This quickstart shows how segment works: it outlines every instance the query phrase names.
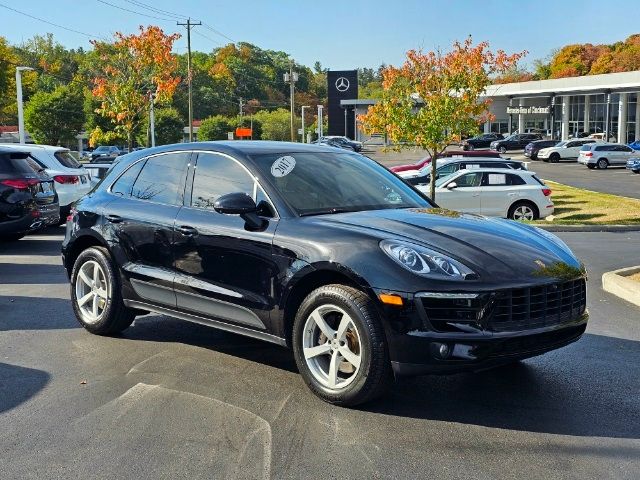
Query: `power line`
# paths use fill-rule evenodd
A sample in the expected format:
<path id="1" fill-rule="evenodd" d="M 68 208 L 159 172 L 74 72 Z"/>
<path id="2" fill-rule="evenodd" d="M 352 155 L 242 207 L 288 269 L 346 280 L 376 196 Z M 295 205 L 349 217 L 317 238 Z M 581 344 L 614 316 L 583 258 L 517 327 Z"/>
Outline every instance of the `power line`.
<path id="1" fill-rule="evenodd" d="M 173 22 L 175 19 L 168 18 L 164 18 L 157 16 L 148 14 L 133 10 L 120 6 L 114 4 L 104 0 L 95 0 L 101 3 L 127 12 L 132 13 L 146 17 L 167 22 Z"/>
<path id="2" fill-rule="evenodd" d="M 172 17 L 176 18 L 174 19 L 184 20 L 189 17 L 155 7 L 136 0 L 125 0 L 126 2 L 137 6 L 144 9 L 160 14 Z"/>
<path id="3" fill-rule="evenodd" d="M 91 38 L 106 40 L 104 37 L 100 37 L 70 28 L 63 25 L 57 24 L 22 11 L 15 9 L 4 4 L 0 3 L 0 7 L 1 7 L 19 14 L 59 28 L 78 34 Z"/>

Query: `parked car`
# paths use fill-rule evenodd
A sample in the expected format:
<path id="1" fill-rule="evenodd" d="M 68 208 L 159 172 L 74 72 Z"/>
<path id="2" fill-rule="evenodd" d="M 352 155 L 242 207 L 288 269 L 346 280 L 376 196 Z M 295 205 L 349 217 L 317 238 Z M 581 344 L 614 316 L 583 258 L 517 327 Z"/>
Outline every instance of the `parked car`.
<path id="1" fill-rule="evenodd" d="M 635 157 L 637 158 L 632 158 L 627 161 L 626 168 L 630 170 L 634 173 L 636 174 L 640 174 L 640 157 Z"/>
<path id="2" fill-rule="evenodd" d="M 339 148 L 351 151 L 356 151 L 356 148 L 362 148 L 357 146 L 339 138 L 324 138 L 317 141 L 315 145 L 325 145 L 337 148 Z"/>
<path id="3" fill-rule="evenodd" d="M 638 156 L 638 152 L 627 145 L 611 143 L 597 142 L 586 144 L 581 147 L 578 159 L 578 163 L 584 164 L 591 169 L 597 168 L 600 169 L 605 169 L 610 166 L 626 166 L 628 160 L 633 157 Z"/>
<path id="4" fill-rule="evenodd" d="M 91 152 L 91 161 L 93 161 L 100 157 L 116 157 L 124 153 L 116 146 L 99 146 Z"/>
<path id="5" fill-rule="evenodd" d="M 436 171 L 436 178 L 438 178 L 449 175 L 459 170 L 483 168 L 497 168 L 526 169 L 525 163 L 513 160 L 497 158 L 467 158 L 465 159 L 454 158 L 450 159 L 444 159 L 439 161 Z M 403 180 L 411 185 L 429 185 L 431 176 L 430 165 L 428 165 L 418 171 L 405 171 L 397 173 Z"/>
<path id="6" fill-rule="evenodd" d="M 524 151 L 524 155 L 532 160 L 538 160 L 538 153 L 542 148 L 553 147 L 560 142 L 557 140 L 536 140 L 526 145 Z"/>
<path id="7" fill-rule="evenodd" d="M 596 143 L 596 139 L 584 138 L 582 139 L 570 140 L 557 143 L 555 146 L 541 149 L 538 153 L 538 158 L 546 162 L 556 163 L 562 160 L 569 160 L 576 161 L 580 153 L 580 150 L 583 145 Z"/>
<path id="8" fill-rule="evenodd" d="M 524 149 L 530 142 L 543 139 L 542 135 L 534 133 L 524 133 L 522 134 L 514 134 L 502 140 L 498 140 L 491 142 L 490 146 L 491 150 L 495 150 L 501 153 L 504 153 L 509 150 L 517 150 Z"/>
<path id="9" fill-rule="evenodd" d="M 489 148 L 493 141 L 501 140 L 504 138 L 502 134 L 496 133 L 486 133 L 464 140 L 462 143 L 463 150 L 472 150 L 480 148 Z"/>
<path id="10" fill-rule="evenodd" d="M 137 315 L 155 312 L 292 347 L 298 369 L 310 389 L 325 401 L 347 406 L 362 403 L 383 393 L 390 385 L 394 374 L 450 373 L 492 367 L 553 350 L 579 339 L 587 324 L 585 270 L 566 245 L 554 235 L 517 222 L 466 215 L 441 209 L 386 169 L 365 156 L 326 147 L 282 142 L 237 141 L 176 144 L 130 154 L 116 163 L 99 186 L 76 204 L 62 247 L 63 263 L 70 277 L 72 304 L 77 320 L 89 331 L 100 335 L 114 334 L 129 327 Z"/>
<path id="11" fill-rule="evenodd" d="M 61 147 L 42 145 L 24 145 L 13 144 L 2 146 L 28 152 L 32 159 L 54 180 L 60 208 L 60 222 L 64 223 L 69 213 L 72 203 L 88 192 L 91 187 L 89 174 L 82 165 L 70 154 L 68 149 Z"/>
<path id="12" fill-rule="evenodd" d="M 352 140 L 345 136 L 324 136 L 318 139 L 317 143 L 327 143 L 330 139 L 334 144 L 331 146 L 337 146 L 344 149 L 344 146 L 347 146 L 354 151 L 359 152 L 361 151 L 363 146 L 362 142 Z"/>
<path id="13" fill-rule="evenodd" d="M 22 151 L 0 147 L 0 241 L 14 241 L 19 239 L 30 232 L 35 231 L 48 225 L 56 224 L 59 220 L 59 206 L 53 180 L 31 159 L 28 151 Z"/>
<path id="14" fill-rule="evenodd" d="M 484 168 L 473 170 L 461 170 L 446 177 L 442 177 L 436 181 L 436 197 L 438 204 L 448 209 L 488 216 L 507 218 L 515 220 L 533 220 L 544 218 L 553 213 L 555 207 L 550 197 L 551 191 L 533 172 L 522 170 Z M 427 193 L 429 189 L 418 185 L 417 189 Z"/>
<path id="15" fill-rule="evenodd" d="M 113 161 L 109 162 L 101 163 L 94 162 L 87 164 L 85 168 L 86 168 L 90 175 L 90 179 L 91 187 L 93 187 L 106 176 L 106 174 L 113 165 Z"/>
<path id="16" fill-rule="evenodd" d="M 439 155 L 438 154 L 438 159 L 443 158 L 466 158 L 479 157 L 486 158 L 490 157 L 497 158 L 502 158 L 498 152 L 494 151 L 474 151 L 452 150 L 450 151 L 446 151 Z M 427 156 L 415 163 L 395 166 L 388 168 L 392 171 L 396 173 L 409 170 L 419 170 L 423 168 L 431 162 L 431 157 Z"/>

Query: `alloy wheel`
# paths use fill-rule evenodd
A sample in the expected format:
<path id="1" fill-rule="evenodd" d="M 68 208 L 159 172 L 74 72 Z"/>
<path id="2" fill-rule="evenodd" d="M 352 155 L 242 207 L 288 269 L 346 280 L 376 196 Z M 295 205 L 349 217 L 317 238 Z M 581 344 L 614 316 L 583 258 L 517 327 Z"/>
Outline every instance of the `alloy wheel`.
<path id="1" fill-rule="evenodd" d="M 87 323 L 96 323 L 106 308 L 110 293 L 110 289 L 103 269 L 95 260 L 88 260 L 79 268 L 75 286 L 76 302 Z"/>
<path id="2" fill-rule="evenodd" d="M 529 206 L 525 205 L 521 205 L 514 209 L 513 218 L 515 220 L 534 220 L 535 215 L 533 209 Z"/>
<path id="3" fill-rule="evenodd" d="M 321 385 L 332 390 L 338 390 L 347 387 L 356 377 L 362 362 L 361 338 L 357 328 L 351 316 L 344 309 L 332 304 L 319 306 L 313 311 L 305 322 L 302 340 L 303 352 L 306 363 L 312 375 Z"/>

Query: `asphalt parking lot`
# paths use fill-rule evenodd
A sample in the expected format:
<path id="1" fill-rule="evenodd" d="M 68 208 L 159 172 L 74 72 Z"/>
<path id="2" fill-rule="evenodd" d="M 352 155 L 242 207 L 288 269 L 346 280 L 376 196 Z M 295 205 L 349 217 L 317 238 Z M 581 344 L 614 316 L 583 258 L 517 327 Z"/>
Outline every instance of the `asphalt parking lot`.
<path id="1" fill-rule="evenodd" d="M 508 152 L 502 156 L 518 160 L 529 162 L 529 169 L 538 173 L 541 178 L 589 190 L 636 198 L 640 198 L 640 175 L 636 175 L 623 167 L 611 167 L 605 170 L 592 170 L 576 162 L 564 162 L 553 164 L 541 161 L 532 161 L 524 156 L 522 152 Z M 398 152 L 392 151 L 385 152 L 379 147 L 368 147 L 362 153 L 387 166 L 391 166 L 408 163 L 413 163 L 427 156 L 425 151 L 413 149 L 409 149 Z"/>
<path id="2" fill-rule="evenodd" d="M 487 478 L 612 478 L 637 479 L 640 468 L 640 309 L 602 291 L 599 277 L 605 271 L 637 263 L 640 232 L 559 234 L 585 262 L 590 272 L 588 302 L 592 317 L 586 334 L 578 343 L 511 367 L 473 374 L 401 380 L 387 398 L 354 410 L 330 406 L 313 397 L 298 375 L 290 352 L 280 347 L 160 316 L 143 316 L 120 337 L 96 337 L 78 327 L 70 305 L 67 280 L 58 255 L 63 229 L 55 229 L 0 248 L 0 478 L 52 478 Z"/>

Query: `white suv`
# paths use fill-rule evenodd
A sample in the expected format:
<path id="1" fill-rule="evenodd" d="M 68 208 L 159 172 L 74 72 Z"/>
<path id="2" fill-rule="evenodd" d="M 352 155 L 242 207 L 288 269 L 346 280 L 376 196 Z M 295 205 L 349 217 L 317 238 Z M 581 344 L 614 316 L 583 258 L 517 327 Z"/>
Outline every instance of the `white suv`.
<path id="1" fill-rule="evenodd" d="M 627 161 L 632 158 L 638 156 L 638 152 L 626 145 L 613 143 L 603 143 L 599 142 L 585 145 L 581 148 L 577 163 L 585 164 L 588 168 L 593 169 L 597 167 L 599 169 L 605 169 L 609 166 L 626 166 Z"/>
<path id="2" fill-rule="evenodd" d="M 561 160 L 576 160 L 579 155 L 581 147 L 586 144 L 596 143 L 596 139 L 577 139 L 575 140 L 563 141 L 551 147 L 540 149 L 537 154 L 538 159 L 539 159 L 553 163 L 559 162 Z"/>
<path id="3" fill-rule="evenodd" d="M 550 197 L 551 191 L 534 173 L 527 170 L 481 168 L 470 170 L 460 170 L 448 176 L 439 178 L 436 182 L 436 203 L 445 208 L 470 213 L 521 220 L 534 220 L 546 217 L 554 212 L 554 205 Z M 419 186 L 415 187 L 427 195 L 428 187 Z"/>
<path id="4" fill-rule="evenodd" d="M 10 148 L 22 151 L 27 151 L 31 156 L 54 180 L 55 189 L 58 194 L 60 209 L 60 222 L 64 223 L 70 210 L 71 204 L 91 190 L 90 174 L 70 153 L 67 148 L 42 145 L 2 144 L 3 148 Z"/>

